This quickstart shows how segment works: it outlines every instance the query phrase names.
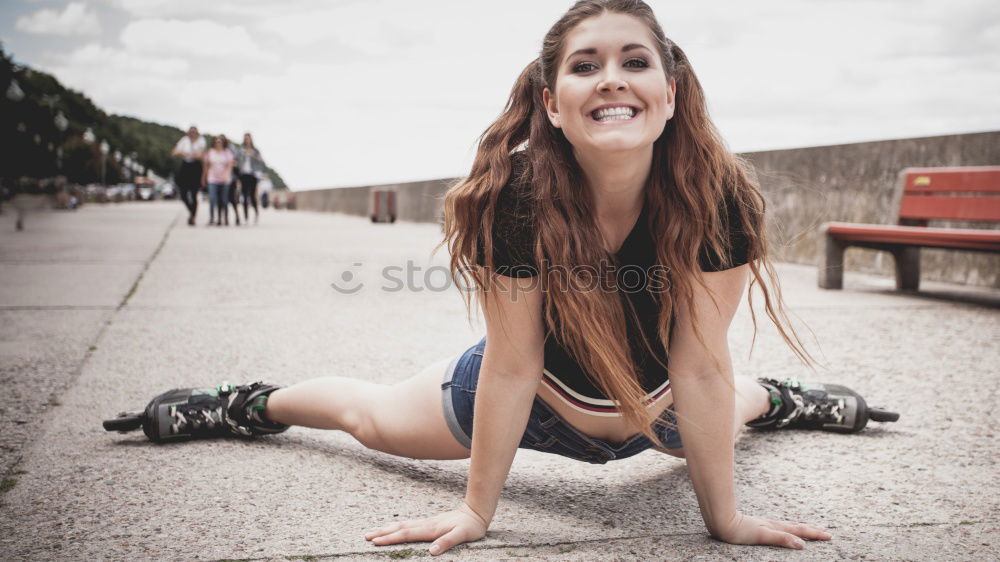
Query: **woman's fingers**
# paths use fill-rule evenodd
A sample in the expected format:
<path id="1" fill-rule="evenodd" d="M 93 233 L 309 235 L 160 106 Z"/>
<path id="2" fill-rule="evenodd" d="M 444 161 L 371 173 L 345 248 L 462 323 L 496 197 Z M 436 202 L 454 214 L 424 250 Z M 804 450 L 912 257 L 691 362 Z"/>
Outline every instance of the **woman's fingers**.
<path id="1" fill-rule="evenodd" d="M 369 532 L 365 536 L 366 540 L 372 540 L 376 538 L 396 531 L 401 528 L 406 522 L 397 522 L 385 527 L 379 528 Z"/>
<path id="2" fill-rule="evenodd" d="M 393 532 L 372 539 L 373 544 L 380 545 L 387 545 L 405 542 L 409 542 L 428 541 L 437 538 L 431 531 L 430 527 L 405 527 Z"/>
<path id="3" fill-rule="evenodd" d="M 430 548 L 431 555 L 438 555 L 457 545 L 466 542 L 467 538 L 463 537 L 459 528 L 456 527 L 433 542 Z"/>
<path id="4" fill-rule="evenodd" d="M 793 549 L 802 549 L 805 545 L 803 540 L 792 534 L 782 531 L 767 527 L 761 527 L 760 544 L 764 544 L 783 547 Z"/>
<path id="5" fill-rule="evenodd" d="M 462 510 L 456 509 L 431 518 L 406 521 L 373 530 L 365 534 L 365 539 L 378 546 L 409 542 L 432 542 L 429 550 L 432 555 L 437 555 L 461 544 L 483 538 L 486 533 L 486 526 L 479 515 L 474 516 Z"/>
<path id="6" fill-rule="evenodd" d="M 788 521 L 772 521 L 771 523 L 778 529 L 805 539 L 816 540 L 828 540 L 832 538 L 832 535 L 821 528 L 811 525 L 796 523 Z"/>

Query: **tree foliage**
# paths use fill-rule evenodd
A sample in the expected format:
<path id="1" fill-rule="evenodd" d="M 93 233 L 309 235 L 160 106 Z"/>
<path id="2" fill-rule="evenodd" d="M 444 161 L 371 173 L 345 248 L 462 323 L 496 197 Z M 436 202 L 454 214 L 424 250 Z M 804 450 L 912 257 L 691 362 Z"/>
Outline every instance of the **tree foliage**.
<path id="1" fill-rule="evenodd" d="M 127 179 L 127 171 L 115 155 L 129 156 L 143 167 L 165 177 L 172 176 L 179 164 L 169 153 L 184 133 L 180 128 L 146 121 L 127 116 L 107 114 L 82 93 L 62 86 L 54 76 L 15 63 L 0 44 L 0 141 L 5 148 L 5 157 L 0 160 L 0 178 L 42 178 L 63 175 L 71 182 L 80 184 L 95 183 L 101 181 L 102 157 L 99 146 L 102 140 L 109 144 L 108 155 L 103 163 L 107 184 L 117 183 Z M 276 189 L 286 188 L 285 183 L 277 172 L 267 168 Z M 84 133 L 89 127 L 97 140 L 89 144 L 84 139 Z M 60 113 L 66 119 L 63 131 L 57 126 Z"/>

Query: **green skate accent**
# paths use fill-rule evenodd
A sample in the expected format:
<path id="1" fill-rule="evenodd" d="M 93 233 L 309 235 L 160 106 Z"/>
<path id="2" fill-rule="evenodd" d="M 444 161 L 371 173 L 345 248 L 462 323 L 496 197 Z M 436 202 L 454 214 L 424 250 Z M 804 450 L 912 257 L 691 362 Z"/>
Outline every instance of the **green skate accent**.
<path id="1" fill-rule="evenodd" d="M 258 410 L 262 411 L 266 409 L 267 395 L 258 397 L 250 407 L 249 410 Z"/>

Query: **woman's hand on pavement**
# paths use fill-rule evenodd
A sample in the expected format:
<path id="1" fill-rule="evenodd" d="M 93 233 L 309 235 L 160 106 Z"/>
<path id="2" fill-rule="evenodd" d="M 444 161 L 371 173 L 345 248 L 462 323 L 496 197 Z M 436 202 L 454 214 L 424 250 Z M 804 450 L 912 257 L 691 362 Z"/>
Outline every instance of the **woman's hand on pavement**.
<path id="1" fill-rule="evenodd" d="M 488 523 L 464 502 L 455 509 L 429 518 L 399 522 L 371 531 L 364 538 L 379 546 L 401 543 L 434 541 L 429 551 L 433 555 L 440 554 L 455 546 L 468 542 L 479 540 L 485 537 Z"/>
<path id="2" fill-rule="evenodd" d="M 737 513 L 731 522 L 718 532 L 711 533 L 717 538 L 731 544 L 756 544 L 776 546 L 794 549 L 803 549 L 805 544 L 803 539 L 816 540 L 829 540 L 832 536 L 824 530 L 816 526 L 749 516 Z"/>

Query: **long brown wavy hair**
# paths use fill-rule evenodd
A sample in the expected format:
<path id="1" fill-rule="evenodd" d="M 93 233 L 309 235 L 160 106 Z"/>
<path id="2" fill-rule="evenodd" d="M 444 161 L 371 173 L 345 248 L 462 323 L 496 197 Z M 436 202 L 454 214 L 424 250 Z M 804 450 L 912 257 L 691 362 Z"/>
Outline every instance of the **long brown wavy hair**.
<path id="1" fill-rule="evenodd" d="M 493 269 L 493 228 L 498 196 L 509 180 L 527 182 L 535 232 L 533 251 L 536 264 L 545 264 L 557 271 L 569 271 L 579 264 L 596 264 L 609 259 L 595 219 L 594 202 L 585 178 L 561 129 L 551 126 L 541 97 L 545 86 L 554 91 L 565 38 L 580 21 L 609 12 L 630 15 L 644 22 L 654 37 L 667 77 L 676 80 L 675 113 L 653 145 L 653 161 L 645 189 L 645 200 L 658 263 L 670 272 L 670 290 L 651 292 L 660 308 L 657 335 L 667 351 L 676 303 L 683 303 L 693 315 L 693 284 L 705 285 L 698 262 L 699 253 L 706 242 L 724 262 L 730 253 L 725 199 L 735 203 L 741 225 L 749 240 L 749 265 L 752 276 L 748 295 L 756 338 L 757 322 L 750 295 L 755 284 L 762 290 L 766 311 L 789 346 L 808 365 L 813 361 L 787 319 L 775 273 L 768 257 L 763 218 L 764 204 L 751 164 L 730 152 L 707 114 L 704 92 L 683 50 L 665 36 L 650 7 L 640 0 L 582 0 L 573 5 L 546 34 L 540 56 L 526 67 L 516 81 L 502 115 L 482 134 L 470 174 L 450 189 L 444 197 L 444 240 L 451 253 L 451 274 L 483 295 Z M 545 331 L 563 344 L 608 397 L 617 402 L 626 423 L 657 442 L 626 336 L 626 310 L 617 292 L 603 291 L 546 290 L 552 285 L 544 268 L 539 276 L 544 292 Z M 512 179 L 512 154 L 526 144 L 527 167 Z M 471 312 L 470 290 L 464 292 L 467 308 Z M 485 269 L 476 266 L 479 254 L 485 258 Z M 704 348 L 705 343 L 695 321 L 695 333 Z"/>

